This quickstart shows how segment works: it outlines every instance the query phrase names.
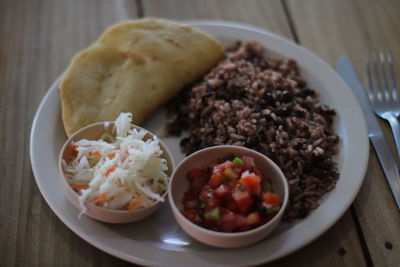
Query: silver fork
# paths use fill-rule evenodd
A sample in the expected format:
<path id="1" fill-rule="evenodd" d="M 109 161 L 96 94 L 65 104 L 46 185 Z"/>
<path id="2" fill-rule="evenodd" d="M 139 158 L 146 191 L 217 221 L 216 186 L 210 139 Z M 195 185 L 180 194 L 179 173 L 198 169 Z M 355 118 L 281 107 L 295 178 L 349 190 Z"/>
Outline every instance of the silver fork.
<path id="1" fill-rule="evenodd" d="M 375 114 L 382 118 L 387 120 L 390 123 L 397 148 L 398 153 L 400 153 L 400 128 L 398 118 L 400 114 L 400 105 L 395 72 L 392 60 L 392 56 L 390 52 L 384 53 L 382 51 L 378 53 L 373 51 L 370 56 L 367 53 L 365 58 L 367 75 L 369 84 L 368 93 L 370 103 Z"/>

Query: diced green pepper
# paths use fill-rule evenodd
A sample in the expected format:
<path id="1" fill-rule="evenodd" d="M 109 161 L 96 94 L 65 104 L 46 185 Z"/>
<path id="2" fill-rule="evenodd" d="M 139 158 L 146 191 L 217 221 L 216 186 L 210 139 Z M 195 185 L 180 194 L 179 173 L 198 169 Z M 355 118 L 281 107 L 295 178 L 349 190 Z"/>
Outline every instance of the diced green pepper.
<path id="1" fill-rule="evenodd" d="M 240 167 L 244 165 L 244 161 L 240 158 L 239 157 L 235 157 L 232 162 L 234 165 Z"/>
<path id="2" fill-rule="evenodd" d="M 220 216 L 219 208 L 217 207 L 209 211 L 204 214 L 204 218 L 210 220 L 217 220 L 221 217 Z"/>
<path id="3" fill-rule="evenodd" d="M 223 172 L 223 175 L 230 179 L 237 179 L 239 176 L 240 175 L 236 173 L 233 169 L 229 168 L 227 169 Z"/>
<path id="4" fill-rule="evenodd" d="M 279 212 L 280 208 L 279 206 L 275 206 L 267 209 L 267 214 L 273 214 Z"/>

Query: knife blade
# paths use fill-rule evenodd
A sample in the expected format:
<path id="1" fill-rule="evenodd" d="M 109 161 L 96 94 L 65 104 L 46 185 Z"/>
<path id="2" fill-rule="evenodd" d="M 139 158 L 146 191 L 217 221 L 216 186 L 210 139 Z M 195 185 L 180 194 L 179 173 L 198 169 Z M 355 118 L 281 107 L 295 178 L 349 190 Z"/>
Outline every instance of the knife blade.
<path id="1" fill-rule="evenodd" d="M 369 139 L 375 150 L 389 186 L 398 209 L 400 210 L 400 177 L 397 164 L 389 147 L 388 143 L 378 122 L 375 115 L 372 110 L 364 90 L 359 81 L 349 58 L 345 57 L 340 57 L 337 62 L 336 69 L 338 73 L 351 89 L 358 101 L 365 117 L 367 124 Z"/>

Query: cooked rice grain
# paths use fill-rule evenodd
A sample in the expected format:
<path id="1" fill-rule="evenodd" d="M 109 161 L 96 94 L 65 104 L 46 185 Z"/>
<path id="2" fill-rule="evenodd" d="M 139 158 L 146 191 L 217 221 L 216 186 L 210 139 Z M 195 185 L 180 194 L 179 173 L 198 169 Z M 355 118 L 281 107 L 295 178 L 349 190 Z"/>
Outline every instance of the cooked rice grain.
<path id="1" fill-rule="evenodd" d="M 329 107 L 318 102 L 316 92 L 306 86 L 306 82 L 301 76 L 296 61 L 290 59 L 285 61 L 281 58 L 268 58 L 264 56 L 264 50 L 258 42 L 248 42 L 243 44 L 239 42 L 227 49 L 226 57 L 196 85 L 183 91 L 170 105 L 174 120 L 167 126 L 170 134 L 180 134 L 184 129 L 190 134 L 181 140 L 182 150 L 188 154 L 203 148 L 216 145 L 229 144 L 249 147 L 263 153 L 279 165 L 289 182 L 290 192 L 290 203 L 284 218 L 288 221 L 307 216 L 310 211 L 318 207 L 318 200 L 327 192 L 333 189 L 339 176 L 336 165 L 332 158 L 337 152 L 338 137 L 335 133 L 332 124 L 335 111 Z"/>

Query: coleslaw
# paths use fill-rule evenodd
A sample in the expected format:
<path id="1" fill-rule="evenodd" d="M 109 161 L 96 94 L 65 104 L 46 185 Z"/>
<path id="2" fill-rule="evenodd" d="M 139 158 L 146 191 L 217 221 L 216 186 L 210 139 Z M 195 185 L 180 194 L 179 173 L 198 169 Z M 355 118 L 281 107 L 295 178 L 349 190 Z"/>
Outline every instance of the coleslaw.
<path id="1" fill-rule="evenodd" d="M 63 169 L 67 180 L 71 187 L 80 195 L 79 199 L 82 211 L 86 211 L 86 201 L 105 208 L 131 211 L 135 209 L 148 207 L 157 201 L 164 201 L 162 195 L 166 192 L 169 178 L 166 172 L 168 170 L 167 161 L 161 157 L 163 152 L 160 147 L 159 140 L 155 135 L 152 139 L 143 140 L 148 131 L 131 128 L 132 113 L 121 113 L 115 122 L 114 127 L 116 134 L 115 138 L 109 134 L 105 134 L 97 141 L 83 139 L 73 143 L 68 147 L 70 156 L 63 159 Z"/>

